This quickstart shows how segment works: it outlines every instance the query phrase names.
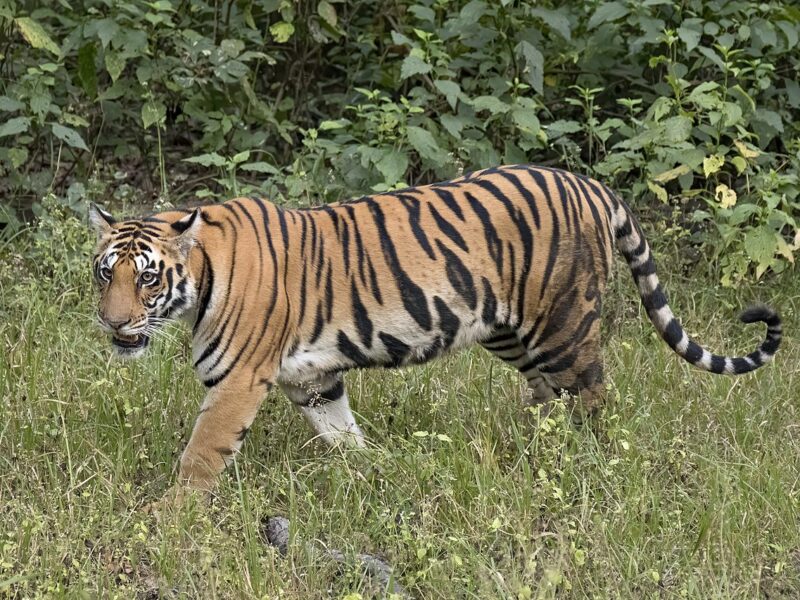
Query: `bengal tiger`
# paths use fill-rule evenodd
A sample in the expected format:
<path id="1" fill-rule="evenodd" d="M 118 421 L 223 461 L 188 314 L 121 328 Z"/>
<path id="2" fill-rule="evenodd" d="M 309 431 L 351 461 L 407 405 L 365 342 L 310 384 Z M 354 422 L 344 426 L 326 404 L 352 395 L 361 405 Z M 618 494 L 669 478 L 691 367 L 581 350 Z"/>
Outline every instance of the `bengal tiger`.
<path id="1" fill-rule="evenodd" d="M 208 492 L 241 445 L 269 388 L 277 383 L 325 442 L 364 445 L 364 437 L 351 411 L 342 376 L 351 368 L 394 367 L 423 363 L 447 351 L 476 343 L 518 369 L 527 381 L 532 403 L 545 403 L 565 391 L 577 397 L 585 413 L 601 405 L 603 389 L 600 330 L 601 301 L 612 264 L 612 249 L 616 243 L 628 264 L 650 321 L 673 351 L 694 366 L 713 373 L 742 374 L 771 361 L 781 342 L 781 319 L 769 306 L 750 307 L 740 315 L 744 323 L 765 322 L 767 336 L 755 352 L 736 358 L 712 354 L 690 338 L 674 316 L 659 281 L 651 249 L 629 207 L 605 185 L 585 176 L 552 168 L 518 165 L 481 170 L 446 182 L 372 195 L 339 204 L 306 209 L 286 209 L 256 197 L 120 221 L 93 204 L 89 217 L 99 236 L 92 269 L 99 288 L 98 320 L 121 357 L 138 357 L 164 322 L 183 316 L 192 326 L 193 367 L 207 392 L 179 467 L 179 485 Z"/>

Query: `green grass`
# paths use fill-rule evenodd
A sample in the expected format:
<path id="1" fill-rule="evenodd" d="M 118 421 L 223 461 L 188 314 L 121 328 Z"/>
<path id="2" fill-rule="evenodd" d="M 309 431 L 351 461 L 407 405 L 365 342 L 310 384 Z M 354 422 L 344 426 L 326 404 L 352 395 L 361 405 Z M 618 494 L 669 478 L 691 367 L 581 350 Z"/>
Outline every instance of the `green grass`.
<path id="1" fill-rule="evenodd" d="M 311 431 L 278 392 L 266 400 L 235 468 L 226 472 L 211 508 L 195 506 L 160 522 L 141 512 L 142 505 L 159 497 L 174 479 L 174 466 L 189 434 L 203 392 L 190 369 L 187 331 L 176 326 L 141 362 L 121 363 L 112 358 L 109 343 L 92 324 L 94 302 L 80 236 L 66 227 L 67 249 L 26 235 L 0 249 L 0 596 L 110 597 L 341 598 L 373 597 L 356 566 L 338 568 L 308 549 L 306 541 L 351 553 L 370 552 L 387 557 L 403 587 L 418 598 L 757 598 L 800 597 L 800 413 L 798 409 L 800 304 L 798 276 L 785 274 L 768 286 L 722 291 L 703 278 L 666 277 L 675 310 L 692 334 L 715 351 L 750 351 L 764 332 L 733 320 L 739 308 L 757 298 L 776 304 L 784 316 L 786 336 L 776 363 L 748 376 L 730 379 L 696 371 L 671 354 L 644 319 L 625 268 L 618 268 L 605 304 L 608 407 L 590 426 L 574 428 L 562 410 L 543 420 L 519 408 L 520 382 L 515 372 L 476 348 L 415 369 L 350 373 L 347 378 L 351 399 L 372 444 L 366 453 L 329 450 L 311 439 Z M 293 524 L 290 552 L 285 559 L 260 539 L 259 524 L 269 515 L 286 515 Z"/>

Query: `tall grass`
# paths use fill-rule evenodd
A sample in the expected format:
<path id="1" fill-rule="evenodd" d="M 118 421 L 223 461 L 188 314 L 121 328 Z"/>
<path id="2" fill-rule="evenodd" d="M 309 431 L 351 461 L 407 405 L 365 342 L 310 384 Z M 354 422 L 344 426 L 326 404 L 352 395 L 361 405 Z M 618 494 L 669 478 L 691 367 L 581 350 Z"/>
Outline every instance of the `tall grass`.
<path id="1" fill-rule="evenodd" d="M 371 442 L 366 453 L 325 449 L 278 392 L 268 397 L 237 462 L 224 476 L 211 507 L 195 505 L 160 521 L 142 513 L 141 506 L 159 497 L 174 478 L 174 466 L 189 434 L 202 393 L 189 365 L 187 331 L 175 326 L 141 362 L 121 363 L 112 358 L 109 343 L 92 324 L 94 298 L 82 254 L 87 247 L 80 235 L 64 224 L 56 242 L 26 234 L 0 251 L 0 595 L 74 597 L 366 598 L 381 595 L 363 578 L 355 560 L 348 569 L 327 562 L 306 543 L 383 555 L 394 567 L 397 578 L 415 598 L 679 598 L 795 598 L 800 596 L 800 458 L 798 277 L 785 275 L 770 287 L 722 290 L 701 279 L 666 276 L 676 312 L 692 334 L 716 351 L 750 351 L 764 333 L 734 321 L 736 310 L 756 297 L 773 302 L 784 315 L 786 336 L 776 362 L 752 375 L 729 379 L 698 372 L 672 354 L 646 322 L 624 268 L 618 269 L 605 304 L 608 403 L 601 417 L 578 429 L 560 407 L 544 419 L 519 407 L 520 381 L 515 372 L 476 348 L 418 368 L 350 373 L 347 378 L 351 399 Z M 286 515 L 292 522 L 290 552 L 284 559 L 261 539 L 259 525 L 268 515 Z"/>

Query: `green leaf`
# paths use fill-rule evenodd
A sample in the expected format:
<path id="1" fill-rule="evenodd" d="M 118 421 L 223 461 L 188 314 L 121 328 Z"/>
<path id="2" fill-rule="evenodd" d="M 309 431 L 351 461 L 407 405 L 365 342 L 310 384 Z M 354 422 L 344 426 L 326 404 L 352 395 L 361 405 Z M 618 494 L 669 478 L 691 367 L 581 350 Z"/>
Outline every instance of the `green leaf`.
<path id="1" fill-rule="evenodd" d="M 81 83 L 83 89 L 89 98 L 95 98 L 97 94 L 97 75 L 95 63 L 97 50 L 94 43 L 88 43 L 81 47 L 78 53 L 77 63 L 78 69 L 78 77 Z"/>
<path id="2" fill-rule="evenodd" d="M 663 123 L 664 127 L 665 141 L 672 144 L 681 142 L 686 140 L 691 136 L 693 122 L 691 118 L 684 116 L 676 116 L 666 119 Z"/>
<path id="3" fill-rule="evenodd" d="M 386 183 L 393 184 L 403 181 L 405 173 L 408 167 L 408 158 L 406 154 L 397 150 L 389 149 L 375 165 L 378 170 L 383 176 Z"/>
<path id="4" fill-rule="evenodd" d="M 8 156 L 11 162 L 13 168 L 17 169 L 21 166 L 27 161 L 28 155 L 28 150 L 25 148 L 12 148 L 8 150 Z"/>
<path id="5" fill-rule="evenodd" d="M 324 21 L 334 29 L 337 25 L 337 14 L 335 9 L 331 3 L 326 0 L 321 0 L 317 7 L 317 12 Z"/>
<path id="6" fill-rule="evenodd" d="M 269 30 L 271 35 L 277 43 L 284 43 L 288 41 L 294 33 L 295 29 L 293 24 L 283 21 L 279 21 L 271 26 Z"/>
<path id="7" fill-rule="evenodd" d="M 435 87 L 446 97 L 448 103 L 453 110 L 455 110 L 458 98 L 462 94 L 460 85 L 456 82 L 447 80 L 436 79 L 434 82 Z"/>
<path id="8" fill-rule="evenodd" d="M 711 81 L 700 84 L 693 89 L 688 96 L 688 100 L 701 108 L 708 109 L 716 108 L 720 102 L 719 93 L 715 91 L 720 87 L 716 82 Z"/>
<path id="9" fill-rule="evenodd" d="M 545 125 L 548 133 L 556 137 L 562 136 L 566 134 L 575 133 L 582 131 L 582 126 L 578 122 L 570 120 L 558 120 Z"/>
<path id="10" fill-rule="evenodd" d="M 6 121 L 3 125 L 0 125 L 0 137 L 15 135 L 26 131 L 30 128 L 31 119 L 27 117 L 16 117 Z"/>
<path id="11" fill-rule="evenodd" d="M 107 18 L 96 22 L 96 33 L 101 42 L 104 49 L 108 46 L 109 42 L 119 33 L 119 26 L 113 19 Z"/>
<path id="12" fill-rule="evenodd" d="M 50 106 L 52 101 L 52 97 L 47 88 L 40 88 L 30 97 L 30 105 L 31 111 L 37 115 L 40 121 L 43 121 L 44 117 L 50 110 Z"/>
<path id="13" fill-rule="evenodd" d="M 225 39 L 220 42 L 220 51 L 228 58 L 233 59 L 239 57 L 244 50 L 246 44 L 242 41 L 237 39 Z"/>
<path id="14" fill-rule="evenodd" d="M 686 46 L 687 52 L 690 52 L 699 45 L 702 35 L 702 25 L 700 19 L 686 19 L 677 30 L 677 35 Z"/>
<path id="15" fill-rule="evenodd" d="M 215 166 L 219 167 L 227 165 L 226 159 L 217 153 L 213 152 L 185 159 L 183 159 L 183 162 L 198 164 L 205 167 Z"/>
<path id="16" fill-rule="evenodd" d="M 347 119 L 341 118 L 343 119 L 331 120 L 326 120 L 321 122 L 318 127 L 319 131 L 335 130 L 344 128 L 349 125 L 351 125 L 351 121 Z"/>
<path id="17" fill-rule="evenodd" d="M 531 16 L 538 17 L 553 30 L 560 34 L 566 40 L 571 40 L 571 28 L 569 19 L 566 12 L 542 8 L 534 8 L 530 10 Z"/>
<path id="18" fill-rule="evenodd" d="M 20 110 L 24 108 L 24 104 L 15 99 L 13 99 L 7 96 L 0 96 L 0 111 L 5 112 L 15 112 Z"/>
<path id="19" fill-rule="evenodd" d="M 231 159 L 234 164 L 242 163 L 248 160 L 250 156 L 250 150 L 245 150 L 234 155 Z"/>
<path id="20" fill-rule="evenodd" d="M 247 171 L 270 174 L 273 175 L 279 175 L 279 170 L 275 167 L 265 162 L 258 162 L 246 163 L 238 166 L 238 169 Z"/>
<path id="21" fill-rule="evenodd" d="M 472 25 L 478 22 L 480 18 L 487 10 L 486 2 L 479 0 L 472 0 L 462 8 L 459 14 L 459 20 L 461 25 Z"/>
<path id="22" fill-rule="evenodd" d="M 514 108 L 512 111 L 512 117 L 515 123 L 522 129 L 529 133 L 535 134 L 539 132 L 540 128 L 540 122 L 534 110 L 526 108 Z"/>
<path id="23" fill-rule="evenodd" d="M 444 164 L 447 159 L 447 153 L 439 147 L 436 141 L 430 132 L 418 126 L 409 126 L 407 129 L 407 135 L 409 143 L 417 152 L 422 158 L 428 160 L 438 166 Z"/>
<path id="24" fill-rule="evenodd" d="M 19 17 L 14 20 L 23 37 L 33 48 L 40 49 L 44 49 L 55 55 L 59 55 L 60 51 L 58 46 L 52 39 L 43 27 L 36 21 L 28 17 Z"/>
<path id="25" fill-rule="evenodd" d="M 106 51 L 104 59 L 106 69 L 113 82 L 115 83 L 125 68 L 126 62 L 125 58 L 121 54 L 111 51 Z"/>
<path id="26" fill-rule="evenodd" d="M 779 133 L 784 132 L 784 126 L 781 117 L 777 112 L 763 108 L 758 108 L 755 112 L 755 118 L 763 123 L 764 123 Z"/>
<path id="27" fill-rule="evenodd" d="M 457 139 L 461 139 L 461 132 L 466 124 L 462 117 L 450 114 L 445 114 L 440 116 L 440 122 L 450 135 Z"/>
<path id="28" fill-rule="evenodd" d="M 145 129 L 149 128 L 152 124 L 160 124 L 166 115 L 166 108 L 163 103 L 150 100 L 144 104 L 143 104 L 141 112 L 142 122 Z"/>
<path id="29" fill-rule="evenodd" d="M 488 111 L 493 115 L 502 114 L 508 112 L 511 108 L 511 106 L 505 103 L 494 96 L 484 95 L 486 96 L 479 96 L 471 101 L 476 112 L 484 111 L 484 110 Z"/>
<path id="30" fill-rule="evenodd" d="M 412 54 L 406 57 L 403 62 L 401 68 L 401 79 L 403 80 L 415 75 L 428 73 L 432 70 L 432 66 L 420 58 Z"/>
<path id="31" fill-rule="evenodd" d="M 543 94 L 544 59 L 542 53 L 535 47 L 527 41 L 521 41 L 515 48 L 516 53 L 522 56 L 526 67 L 524 73 L 528 82 L 537 93 Z"/>
<path id="32" fill-rule="evenodd" d="M 629 9 L 620 2 L 614 1 L 601 4 L 593 14 L 589 21 L 587 26 L 590 30 L 595 28 L 601 24 L 610 21 L 615 21 L 629 14 Z"/>
<path id="33" fill-rule="evenodd" d="M 768 265 L 771 261 L 777 248 L 776 233 L 766 226 L 751 230 L 747 233 L 744 240 L 744 247 L 745 251 L 750 258 L 759 265 Z"/>
<path id="34" fill-rule="evenodd" d="M 51 128 L 52 132 L 56 137 L 64 142 L 71 147 L 87 151 L 89 150 L 81 136 L 76 130 L 56 123 L 52 123 Z"/>

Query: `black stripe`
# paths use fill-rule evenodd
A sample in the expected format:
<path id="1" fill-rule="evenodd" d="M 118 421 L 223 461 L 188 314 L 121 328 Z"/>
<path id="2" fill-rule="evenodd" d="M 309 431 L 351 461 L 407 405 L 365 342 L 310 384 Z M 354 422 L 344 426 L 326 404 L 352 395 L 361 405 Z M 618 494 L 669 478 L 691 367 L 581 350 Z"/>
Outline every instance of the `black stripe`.
<path id="1" fill-rule="evenodd" d="M 344 395 L 345 391 L 343 380 L 339 379 L 334 385 L 326 390 L 319 393 L 319 399 L 329 402 L 335 401 L 339 399 Z"/>
<path id="2" fill-rule="evenodd" d="M 461 221 L 465 221 L 464 215 L 458 203 L 455 199 L 452 193 L 439 187 L 433 187 L 434 192 L 445 204 Z"/>
<path id="3" fill-rule="evenodd" d="M 482 319 L 485 324 L 489 325 L 494 323 L 496 319 L 497 309 L 497 300 L 494 294 L 490 283 L 486 277 L 482 277 L 484 295 L 483 304 Z"/>
<path id="4" fill-rule="evenodd" d="M 367 258 L 367 264 L 369 273 L 370 283 L 370 288 L 375 299 L 380 305 L 383 305 L 382 296 L 375 269 L 371 260 L 368 256 Z"/>
<path id="5" fill-rule="evenodd" d="M 435 255 L 425 232 L 420 225 L 420 212 L 421 212 L 419 200 L 411 196 L 403 194 L 396 195 L 407 211 L 409 216 L 409 224 L 412 232 L 418 243 L 426 253 L 430 259 L 435 260 Z"/>
<path id="6" fill-rule="evenodd" d="M 350 205 L 344 205 L 345 210 L 347 211 L 354 225 L 354 239 L 358 264 L 359 273 L 362 285 L 367 286 L 367 281 L 364 268 L 365 254 L 360 229 L 355 218 L 355 209 Z"/>
<path id="7" fill-rule="evenodd" d="M 367 357 L 349 338 L 343 331 L 339 330 L 337 337 L 337 347 L 340 352 L 359 367 L 367 367 L 371 365 L 371 361 Z"/>
<path id="8" fill-rule="evenodd" d="M 314 328 L 311 336 L 309 340 L 309 344 L 314 344 L 320 336 L 322 332 L 324 323 L 322 303 L 318 303 L 316 315 Z"/>
<path id="9" fill-rule="evenodd" d="M 368 311 L 361 301 L 355 281 L 351 280 L 351 288 L 353 312 L 353 318 L 362 344 L 368 349 L 372 347 L 373 324 L 369 317 Z"/>
<path id="10" fill-rule="evenodd" d="M 465 252 L 469 251 L 468 247 L 464 239 L 456 229 L 446 220 L 442 216 L 436 209 L 434 205 L 429 203 L 428 205 L 431 213 L 436 223 L 440 230 Z"/>
<path id="11" fill-rule="evenodd" d="M 467 191 L 465 196 L 471 207 L 481 223 L 483 228 L 489 254 L 495 264 L 498 274 L 502 277 L 503 261 L 503 248 L 502 243 L 492 222 L 489 213 L 486 209 L 476 197 Z"/>
<path id="12" fill-rule="evenodd" d="M 437 239 L 436 243 L 445 260 L 446 275 L 454 289 L 465 301 L 471 310 L 475 310 L 477 303 L 477 296 L 472 276 L 470 272 L 456 254 L 450 250 Z"/>
<path id="13" fill-rule="evenodd" d="M 427 300 L 423 291 L 408 275 L 402 268 L 394 245 L 386 227 L 385 216 L 379 204 L 368 197 L 365 201 L 374 217 L 383 253 L 395 279 L 405 309 L 423 330 L 430 331 L 432 326 L 432 320 Z"/>
<path id="14" fill-rule="evenodd" d="M 328 261 L 328 266 L 326 278 L 325 298 L 326 310 L 326 321 L 330 323 L 333 316 L 333 290 L 332 269 L 332 265 L 330 261 Z"/>
<path id="15" fill-rule="evenodd" d="M 655 317 L 654 311 L 656 311 L 668 305 L 668 301 L 667 298 L 660 284 L 659 284 L 653 292 L 641 295 L 641 301 L 651 318 Z"/>
<path id="16" fill-rule="evenodd" d="M 540 217 L 535 198 L 531 192 L 520 180 L 516 175 L 506 170 L 498 170 L 497 174 L 505 179 L 514 186 L 527 202 L 532 214 L 533 219 L 536 229 L 540 229 L 541 227 Z M 531 168 L 531 176 L 534 170 Z M 542 190 L 547 194 L 547 190 Z"/>
<path id="17" fill-rule="evenodd" d="M 439 296 L 434 296 L 434 304 L 439 317 L 439 327 L 443 335 L 443 346 L 445 349 L 450 347 L 458 333 L 460 326 L 460 321 L 456 315 L 452 312 L 444 301 Z"/>
<path id="18" fill-rule="evenodd" d="M 379 332 L 378 336 L 389 354 L 391 362 L 389 366 L 400 366 L 410 351 L 410 347 L 399 339 L 385 332 Z"/>
<path id="19" fill-rule="evenodd" d="M 201 251 L 203 259 L 203 269 L 201 275 L 200 287 L 203 291 L 198 307 L 197 315 L 193 329 L 195 332 L 205 316 L 212 294 L 214 283 L 214 271 L 208 254 L 201 246 Z"/>

